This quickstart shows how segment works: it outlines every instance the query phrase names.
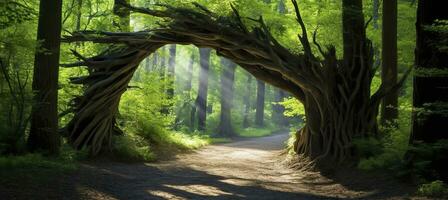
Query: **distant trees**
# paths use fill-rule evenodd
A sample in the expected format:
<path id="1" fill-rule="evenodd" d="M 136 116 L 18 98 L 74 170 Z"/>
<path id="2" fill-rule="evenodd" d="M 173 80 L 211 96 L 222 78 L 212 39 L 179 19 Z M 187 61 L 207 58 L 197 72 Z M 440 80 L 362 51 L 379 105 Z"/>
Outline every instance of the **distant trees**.
<path id="1" fill-rule="evenodd" d="M 229 60 L 225 58 L 221 58 L 222 73 L 221 78 L 221 96 L 220 100 L 221 104 L 220 120 L 218 128 L 218 135 L 226 137 L 231 137 L 237 134 L 234 132 L 231 120 L 232 120 L 231 110 L 233 102 L 234 92 L 234 85 L 236 64 Z"/>
<path id="2" fill-rule="evenodd" d="M 41 0 L 40 5 L 37 40 L 42 42 L 40 49 L 36 51 L 35 60 L 33 83 L 32 87 L 35 92 L 35 103 L 32 108 L 30 133 L 28 141 L 28 146 L 31 151 L 43 150 L 51 154 L 58 154 L 60 145 L 60 138 L 58 132 L 58 111 L 57 106 L 58 84 L 58 75 L 60 47 L 61 20 L 62 6 L 62 0 L 49 1 Z"/>
<path id="3" fill-rule="evenodd" d="M 264 125 L 264 119 L 265 101 L 265 93 L 266 87 L 264 82 L 260 80 L 257 80 L 257 91 L 256 106 L 255 121 L 255 125 L 259 127 L 263 127 Z"/>
<path id="4" fill-rule="evenodd" d="M 383 17 L 382 24 L 383 22 L 382 36 L 382 72 L 381 76 L 383 84 L 392 87 L 397 83 L 397 20 L 397 0 L 384 0 L 383 3 Z M 387 122 L 394 122 L 398 117 L 398 91 L 394 90 L 385 96 L 382 102 L 381 111 L 381 121 L 383 124 Z"/>
<path id="5" fill-rule="evenodd" d="M 244 99 L 244 104 L 243 123 L 243 128 L 247 128 L 250 126 L 249 115 L 251 109 L 251 105 L 252 87 L 252 82 L 253 76 L 250 74 L 247 75 L 246 87 L 246 91 Z"/>
<path id="6" fill-rule="evenodd" d="M 175 44 L 169 46 L 169 55 L 167 71 L 166 77 L 168 81 L 168 84 L 166 92 L 167 93 L 167 97 L 169 100 L 173 100 L 174 96 L 174 89 L 175 77 L 176 53 L 177 49 Z M 171 107 L 174 105 L 170 105 L 167 107 Z"/>
<path id="7" fill-rule="evenodd" d="M 200 62 L 199 83 L 198 94 L 196 100 L 197 118 L 198 130 L 203 131 L 206 129 L 207 107 L 208 85 L 208 73 L 210 66 L 210 61 L 211 49 L 207 48 L 201 48 L 199 49 L 200 55 Z"/>

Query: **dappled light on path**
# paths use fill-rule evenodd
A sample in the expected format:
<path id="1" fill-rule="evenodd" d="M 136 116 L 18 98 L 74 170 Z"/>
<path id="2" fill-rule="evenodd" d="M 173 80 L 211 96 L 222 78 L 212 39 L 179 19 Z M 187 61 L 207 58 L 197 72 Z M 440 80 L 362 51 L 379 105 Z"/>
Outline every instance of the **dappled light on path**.
<path id="1" fill-rule="evenodd" d="M 209 146 L 192 153 L 178 155 L 175 159 L 167 160 L 154 163 L 138 164 L 108 163 L 95 163 L 83 165 L 79 175 L 73 178 L 77 185 L 78 196 L 72 198 L 91 199 L 174 199 L 178 200 L 193 199 L 252 199 L 256 200 L 271 199 L 304 199 L 308 200 L 319 199 L 344 199 L 377 197 L 379 191 L 371 190 L 353 190 L 322 176 L 318 172 L 301 171 L 287 167 L 282 162 L 285 156 L 280 156 L 289 134 L 278 134 L 273 136 L 251 139 L 242 139 L 236 142 Z M 388 194 L 386 199 L 393 199 L 395 194 Z"/>

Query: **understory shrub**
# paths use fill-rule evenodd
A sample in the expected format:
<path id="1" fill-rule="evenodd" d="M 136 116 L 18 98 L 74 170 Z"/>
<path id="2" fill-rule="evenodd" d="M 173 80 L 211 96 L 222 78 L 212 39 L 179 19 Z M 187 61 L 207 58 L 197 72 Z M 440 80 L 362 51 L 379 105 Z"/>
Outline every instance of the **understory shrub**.
<path id="1" fill-rule="evenodd" d="M 165 82 L 160 80 L 158 72 L 146 72 L 138 74 L 138 78 L 130 83 L 137 89 L 130 90 L 123 95 L 120 106 L 119 124 L 125 135 L 114 137 L 113 153 L 121 160 L 128 161 L 152 161 L 156 159 L 156 149 L 192 149 L 201 147 L 211 142 L 208 137 L 195 133 L 188 134 L 172 130 L 168 127 L 173 127 L 175 121 L 175 117 L 172 112 L 165 113 L 162 108 L 169 111 L 175 99 L 167 99 L 165 91 Z"/>
<path id="2" fill-rule="evenodd" d="M 425 184 L 423 184 L 418 188 L 417 195 L 422 196 L 432 197 L 437 198 L 448 198 L 448 186 L 441 181 L 439 180 L 438 180 Z"/>

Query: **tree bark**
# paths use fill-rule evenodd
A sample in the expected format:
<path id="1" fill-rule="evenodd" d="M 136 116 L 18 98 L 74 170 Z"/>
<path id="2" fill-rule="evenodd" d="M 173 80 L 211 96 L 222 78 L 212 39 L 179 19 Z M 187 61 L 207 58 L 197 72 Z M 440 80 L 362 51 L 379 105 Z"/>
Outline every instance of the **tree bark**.
<path id="1" fill-rule="evenodd" d="M 263 81 L 257 80 L 257 93 L 256 110 L 255 121 L 255 125 L 259 127 L 263 127 L 264 125 L 264 113 L 265 95 L 265 84 Z"/>
<path id="2" fill-rule="evenodd" d="M 207 48 L 200 48 L 200 62 L 199 83 L 198 95 L 196 101 L 196 102 L 198 130 L 203 131 L 207 130 L 206 129 L 206 125 L 207 107 L 208 85 L 208 73 L 210 65 L 210 57 L 211 49 Z"/>
<path id="3" fill-rule="evenodd" d="M 87 66 L 93 70 L 100 66 L 114 69 L 105 76 L 95 71 L 77 83 L 88 85 L 87 91 L 98 88 L 103 89 L 103 80 L 121 76 L 121 70 L 133 70 L 131 63 L 123 68 L 123 63 L 139 62 L 140 56 L 138 52 L 150 54 L 165 44 L 193 44 L 199 47 L 207 47 L 217 50 L 217 54 L 231 60 L 260 80 L 289 92 L 304 104 L 307 124 L 296 134 L 295 151 L 300 155 L 335 168 L 337 163 L 354 160 L 356 153 L 352 142 L 354 137 L 361 138 L 377 135 L 377 116 L 381 100 L 388 91 L 385 85 L 381 85 L 378 91 L 371 95 L 370 86 L 374 74 L 371 43 L 365 36 L 364 23 L 361 0 L 343 2 L 345 12 L 356 8 L 354 12 L 343 14 L 344 28 L 344 59 L 338 61 L 335 48 L 330 46 L 324 51 L 314 39 L 313 41 L 322 56 L 314 56 L 307 32 L 296 1 L 292 0 L 299 25 L 302 31 L 299 37 L 303 52 L 298 54 L 291 52 L 280 44 L 271 34 L 261 18 L 258 22 L 259 26 L 246 27 L 237 10 L 229 17 L 223 18 L 199 5 L 194 9 L 167 6 L 163 9 L 153 10 L 125 5 L 136 12 L 162 18 L 170 22 L 159 29 L 133 33 L 88 32 L 76 33 L 66 38 L 66 42 L 89 41 L 99 43 L 126 44 L 127 48 L 117 50 L 111 53 L 88 59 L 82 62 L 68 66 Z M 77 134 L 81 133 L 89 137 L 104 137 L 111 134 L 112 131 L 86 132 L 77 116 L 87 120 L 84 115 L 76 114 L 72 124 L 79 124 L 80 130 L 69 130 L 73 135 L 73 139 L 82 140 Z M 92 103 L 99 101 L 98 94 L 86 93 L 84 101 Z M 87 126 L 99 126 L 112 127 L 114 122 L 89 122 Z M 111 110 L 109 105 L 108 110 L 101 108 L 94 108 L 92 117 L 99 117 L 100 113 Z M 127 80 L 127 76 L 117 83 L 109 82 L 111 89 L 119 86 Z M 86 109 L 92 107 L 77 103 L 77 109 Z M 74 145 L 81 148 L 85 143 Z M 114 95 L 115 100 L 119 99 L 119 95 Z M 86 144 L 93 148 L 98 146 Z M 209 58 L 204 62 L 209 64 Z"/>
<path id="4" fill-rule="evenodd" d="M 438 1 L 420 0 L 418 3 L 417 20 L 416 26 L 417 34 L 416 57 L 416 72 L 414 76 L 414 80 L 413 102 L 414 108 L 419 108 L 424 109 L 422 114 L 417 110 L 414 111 L 411 138 L 411 144 L 415 145 L 421 142 L 431 144 L 444 139 L 448 139 L 448 135 L 443 132 L 448 129 L 448 117 L 446 111 L 448 100 L 448 78 L 446 75 L 430 74 L 428 75 L 420 74 L 421 71 L 437 69 L 442 70 L 448 70 L 448 52 L 440 49 L 439 46 L 447 46 L 446 38 L 446 34 L 426 28 L 432 25 L 440 25 L 436 20 L 448 20 L 448 14 L 444 6 L 445 2 L 440 0 Z M 441 152 L 437 159 L 431 160 L 431 168 L 435 170 L 438 174 L 439 178 L 447 182 L 448 180 L 448 173 L 446 170 L 448 167 L 448 153 L 446 149 Z"/>
<path id="5" fill-rule="evenodd" d="M 51 1 L 41 0 L 40 5 L 37 40 L 42 41 L 41 46 L 44 51 L 37 51 L 35 56 L 34 73 L 32 88 L 35 93 L 33 108 L 32 109 L 30 134 L 28 140 L 28 144 L 29 150 L 33 152 L 40 150 L 46 151 L 50 154 L 55 155 L 59 153 L 60 139 L 58 132 L 58 109 L 57 105 L 58 85 L 58 72 L 59 64 L 61 23 L 62 1 L 60 0 Z M 53 23 L 48 23 L 50 21 Z"/>
<path id="6" fill-rule="evenodd" d="M 233 129 L 231 111 L 233 102 L 234 92 L 234 84 L 236 64 L 229 60 L 225 58 L 221 58 L 222 73 L 221 76 L 221 95 L 220 104 L 221 102 L 220 122 L 218 128 L 218 135 L 224 137 L 232 137 L 236 135 Z"/>
<path id="7" fill-rule="evenodd" d="M 252 87 L 252 75 L 250 74 L 247 75 L 246 90 L 246 95 L 244 99 L 244 104 L 243 123 L 243 128 L 248 128 L 250 125 L 249 118 L 249 114 L 251 109 L 251 105 Z"/>
<path id="8" fill-rule="evenodd" d="M 382 82 L 387 85 L 391 87 L 397 83 L 397 40 L 397 0 L 388 0 L 383 2 L 383 20 L 382 41 L 383 45 L 382 54 Z M 385 96 L 382 102 L 381 109 L 381 122 L 386 125 L 388 121 L 389 122 L 394 123 L 398 116 L 398 91 L 392 91 L 387 95 Z"/>

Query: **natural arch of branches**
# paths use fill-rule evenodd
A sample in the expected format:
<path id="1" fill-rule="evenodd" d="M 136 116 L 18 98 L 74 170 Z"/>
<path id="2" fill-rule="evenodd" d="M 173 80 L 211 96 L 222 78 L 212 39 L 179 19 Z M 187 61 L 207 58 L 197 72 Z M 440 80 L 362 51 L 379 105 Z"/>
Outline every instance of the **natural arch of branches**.
<path id="1" fill-rule="evenodd" d="M 243 23 L 243 19 L 235 8 L 232 16 L 224 17 L 215 14 L 198 4 L 194 4 L 196 8 L 178 8 L 165 5 L 152 9 L 139 8 L 124 4 L 132 11 L 164 19 L 166 23 L 153 30 L 129 33 L 116 33 L 96 31 L 77 32 L 64 38 L 64 42 L 90 42 L 112 44 L 108 50 L 94 57 L 86 58 L 75 52 L 73 53 L 82 61 L 64 66 L 69 67 L 88 66 L 89 76 L 72 78 L 72 83 L 86 85 L 84 96 L 76 97 L 73 102 L 74 117 L 65 129 L 71 144 L 78 149 L 87 147 L 92 154 L 96 154 L 106 147 L 110 146 L 112 135 L 122 132 L 117 128 L 115 120 L 121 95 L 125 92 L 132 77 L 140 62 L 165 44 L 192 44 L 198 47 L 205 47 L 215 49 L 219 55 L 232 60 L 257 78 L 291 93 L 305 106 L 307 124 L 296 133 L 295 151 L 299 154 L 313 159 L 343 161 L 353 156 L 352 141 L 354 137 L 371 136 L 377 134 L 377 117 L 380 100 L 390 88 L 382 86 L 375 94 L 371 95 L 370 87 L 375 71 L 372 67 L 371 43 L 362 35 L 352 46 L 350 59 L 337 60 L 335 48 L 329 47 L 324 51 L 313 38 L 314 45 L 318 46 L 321 56 L 314 55 L 306 29 L 301 17 L 296 1 L 292 0 L 296 8 L 297 20 L 303 30 L 299 37 L 303 50 L 301 54 L 293 53 L 283 46 L 271 35 L 261 17 L 257 20 L 258 26 L 250 29 Z"/>

